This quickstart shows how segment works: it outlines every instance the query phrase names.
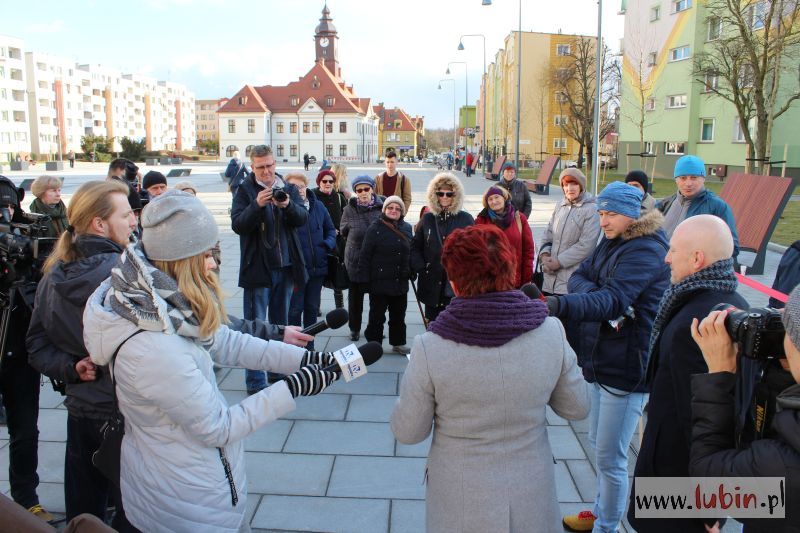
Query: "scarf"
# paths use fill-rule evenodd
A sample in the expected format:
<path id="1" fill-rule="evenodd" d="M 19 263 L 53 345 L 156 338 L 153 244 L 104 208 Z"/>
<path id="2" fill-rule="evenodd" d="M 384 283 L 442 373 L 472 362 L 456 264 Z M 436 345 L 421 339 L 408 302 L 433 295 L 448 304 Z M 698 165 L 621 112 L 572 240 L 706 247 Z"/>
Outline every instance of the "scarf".
<path id="1" fill-rule="evenodd" d="M 199 328 L 200 322 L 194 314 L 187 299 L 180 291 L 176 281 L 167 274 L 155 268 L 145 256 L 141 243 L 128 245 L 111 274 L 111 288 L 108 295 L 112 309 L 120 316 L 134 323 L 138 328 L 148 331 L 159 331 L 169 334 L 175 334 L 195 340 L 207 348 L 211 345 L 213 338 L 200 338 Z"/>
<path id="2" fill-rule="evenodd" d="M 732 293 L 736 290 L 738 283 L 733 266 L 733 258 L 718 261 L 707 267 L 685 278 L 678 283 L 669 287 L 665 292 L 660 302 L 658 311 L 655 318 L 649 342 L 648 357 L 652 357 L 656 345 L 662 329 L 671 317 L 674 310 L 684 303 L 694 293 L 701 290 L 711 290 Z"/>
<path id="3" fill-rule="evenodd" d="M 47 205 L 38 198 L 34 198 L 30 208 L 31 212 L 47 215 L 51 218 L 50 226 L 48 229 L 48 237 L 59 237 L 66 229 L 68 223 L 65 204 L 61 201 L 54 206 Z"/>
<path id="4" fill-rule="evenodd" d="M 376 195 L 373 193 L 371 196 L 369 201 L 365 203 L 362 203 L 356 196 L 356 202 L 358 206 L 371 208 L 371 207 L 375 205 L 376 199 Z"/>
<path id="5" fill-rule="evenodd" d="M 485 209 L 487 215 L 489 220 L 501 229 L 506 230 L 514 221 L 516 210 L 511 201 L 508 201 L 505 206 L 504 210 L 502 214 L 498 214 L 489 208 Z"/>
<path id="6" fill-rule="evenodd" d="M 449 304 L 429 326 L 428 330 L 445 339 L 472 346 L 485 347 L 499 347 L 527 332 L 538 328 L 548 316 L 547 304 L 540 300 L 533 300 L 518 290 L 488 293 L 470 297 L 457 297 L 451 300 Z"/>

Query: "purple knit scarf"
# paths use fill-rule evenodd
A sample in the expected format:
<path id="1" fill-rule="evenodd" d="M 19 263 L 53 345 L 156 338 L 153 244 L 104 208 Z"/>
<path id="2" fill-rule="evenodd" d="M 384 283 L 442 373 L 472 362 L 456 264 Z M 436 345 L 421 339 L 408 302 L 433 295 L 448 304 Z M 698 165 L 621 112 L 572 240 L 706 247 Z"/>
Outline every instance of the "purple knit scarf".
<path id="1" fill-rule="evenodd" d="M 547 305 L 542 300 L 532 300 L 519 290 L 489 293 L 471 297 L 455 297 L 429 326 L 428 330 L 448 340 L 472 346 L 487 347 L 499 347 L 527 332 L 538 328 L 548 315 Z"/>

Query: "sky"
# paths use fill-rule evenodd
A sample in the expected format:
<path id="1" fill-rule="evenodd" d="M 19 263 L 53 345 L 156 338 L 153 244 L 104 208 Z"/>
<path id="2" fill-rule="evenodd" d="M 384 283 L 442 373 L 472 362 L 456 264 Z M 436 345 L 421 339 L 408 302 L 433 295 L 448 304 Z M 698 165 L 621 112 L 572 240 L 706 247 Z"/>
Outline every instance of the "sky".
<path id="1" fill-rule="evenodd" d="M 168 0 L 106 1 L 34 0 L 31 9 L 3 9 L 0 34 L 24 39 L 26 51 L 40 52 L 184 84 L 201 100 L 232 96 L 244 85 L 284 85 L 301 77 L 314 65 L 314 32 L 325 0 Z M 481 37 L 464 39 L 465 51 L 456 50 L 461 34 L 484 34 L 488 66 L 508 34 L 518 27 L 520 1 L 494 0 L 490 6 L 481 6 L 481 0 L 328 0 L 328 6 L 339 36 L 339 59 L 345 81 L 353 86 L 357 95 L 425 117 L 426 128 L 453 127 L 453 86 L 448 82 L 437 90 L 440 79 L 454 77 L 457 106 L 465 103 L 465 65 L 452 65 L 450 77 L 445 72 L 450 61 L 465 61 L 469 104 L 477 101 L 483 67 L 483 45 Z M 597 35 L 597 0 L 523 0 L 522 5 L 522 30 L 527 31 Z M 616 51 L 623 33 L 623 17 L 617 14 L 621 0 L 603 0 L 603 40 Z"/>

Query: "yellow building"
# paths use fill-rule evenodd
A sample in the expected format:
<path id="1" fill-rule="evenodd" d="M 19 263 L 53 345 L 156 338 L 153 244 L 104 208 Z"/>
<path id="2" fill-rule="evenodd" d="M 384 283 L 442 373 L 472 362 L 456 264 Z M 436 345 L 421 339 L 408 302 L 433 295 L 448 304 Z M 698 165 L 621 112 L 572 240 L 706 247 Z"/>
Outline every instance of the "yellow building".
<path id="1" fill-rule="evenodd" d="M 522 42 L 520 128 L 520 157 L 528 166 L 551 155 L 560 155 L 563 160 L 574 161 L 578 155 L 578 144 L 567 134 L 566 127 L 570 119 L 566 105 L 559 101 L 558 91 L 549 84 L 555 70 L 570 63 L 575 41 L 580 38 L 591 39 L 595 38 L 569 35 L 532 32 L 522 32 Z M 477 119 L 483 130 L 483 106 L 486 105 L 486 141 L 488 149 L 494 156 L 507 155 L 514 158 L 517 114 L 517 56 L 518 32 L 512 32 L 504 40 L 504 47 L 498 50 L 492 63 L 487 66 L 487 73 L 482 83 L 486 84 L 486 103 L 483 102 L 483 86 L 478 104 Z"/>

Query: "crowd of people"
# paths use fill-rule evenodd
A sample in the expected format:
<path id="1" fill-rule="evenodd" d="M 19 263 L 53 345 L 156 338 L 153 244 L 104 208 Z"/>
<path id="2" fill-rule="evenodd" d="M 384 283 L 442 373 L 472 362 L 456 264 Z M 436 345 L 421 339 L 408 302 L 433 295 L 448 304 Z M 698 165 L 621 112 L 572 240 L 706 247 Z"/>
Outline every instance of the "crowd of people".
<path id="1" fill-rule="evenodd" d="M 428 183 L 419 221 L 413 228 L 405 219 L 412 208 L 411 179 L 397 170 L 395 153 L 386 153 L 384 173 L 350 175 L 343 164 L 323 165 L 312 185 L 305 172 L 278 173 L 270 146 L 252 146 L 247 165 L 236 153 L 225 171 L 232 195 L 231 226 L 241 241 L 237 283 L 243 290 L 243 318 L 226 314 L 218 274 L 221 260 L 218 225 L 189 180 L 172 185 L 156 170 L 142 176 L 133 161 L 112 160 L 106 180 L 83 183 L 65 207 L 58 178 L 43 176 L 34 181 L 32 211 L 42 215 L 56 246 L 27 290 L 33 301 L 12 316 L 12 332 L 2 360 L 2 393 L 8 416 L 11 497 L 34 516 L 51 521 L 36 495 L 39 375 L 48 376 L 66 397 L 67 423 L 64 477 L 66 520 L 102 529 L 104 519 L 117 531 L 247 531 L 243 438 L 294 409 L 296 397 L 318 394 L 338 378 L 332 353 L 315 351 L 313 337 L 300 331 L 319 319 L 323 287 L 333 290 L 335 307 L 347 306 L 350 340 L 361 339 L 365 296 L 369 297 L 365 340 L 383 343 L 386 336 L 393 352 L 410 356 L 390 425 L 398 441 L 412 445 L 433 435 L 426 471 L 426 526 L 428 531 L 617 531 L 625 514 L 636 531 L 718 531 L 725 518 L 644 519 L 636 514 L 636 486 L 628 487 L 628 446 L 646 407 L 647 417 L 635 470 L 636 477 L 757 475 L 785 476 L 789 501 L 785 521 L 745 522 L 755 531 L 790 531 L 800 520 L 792 505 L 800 482 L 792 473 L 800 461 L 796 416 L 800 374 L 800 288 L 780 285 L 790 296 L 782 319 L 786 332 L 784 352 L 765 362 L 740 360 L 718 305 L 747 310 L 735 274 L 738 240 L 731 207 L 704 186 L 705 164 L 696 156 L 682 156 L 675 165 L 676 194 L 656 202 L 647 174 L 636 170 L 592 196 L 580 169 L 567 168 L 557 177 L 564 197 L 555 207 L 537 248 L 529 221 L 533 199 L 510 162 L 482 196 L 482 209 L 474 215 L 465 210 L 465 188 L 455 173 L 441 171 Z M 545 407 L 568 420 L 587 419 L 597 478 L 593 508 L 563 517 L 559 509 Z M 248 398 L 231 407 L 217 387 L 214 364 L 244 367 Z M 755 385 L 767 373 L 773 390 L 768 430 L 753 430 Z M 0 177 L 0 215 L 21 222 L 22 190 Z M 108 425 L 122 416 L 125 424 L 114 473 L 98 463 L 97 453 L 112 442 Z M 409 342 L 405 320 L 410 287 L 422 306 L 427 331 Z M 783 266 L 775 286 L 797 278 L 797 264 Z"/>

